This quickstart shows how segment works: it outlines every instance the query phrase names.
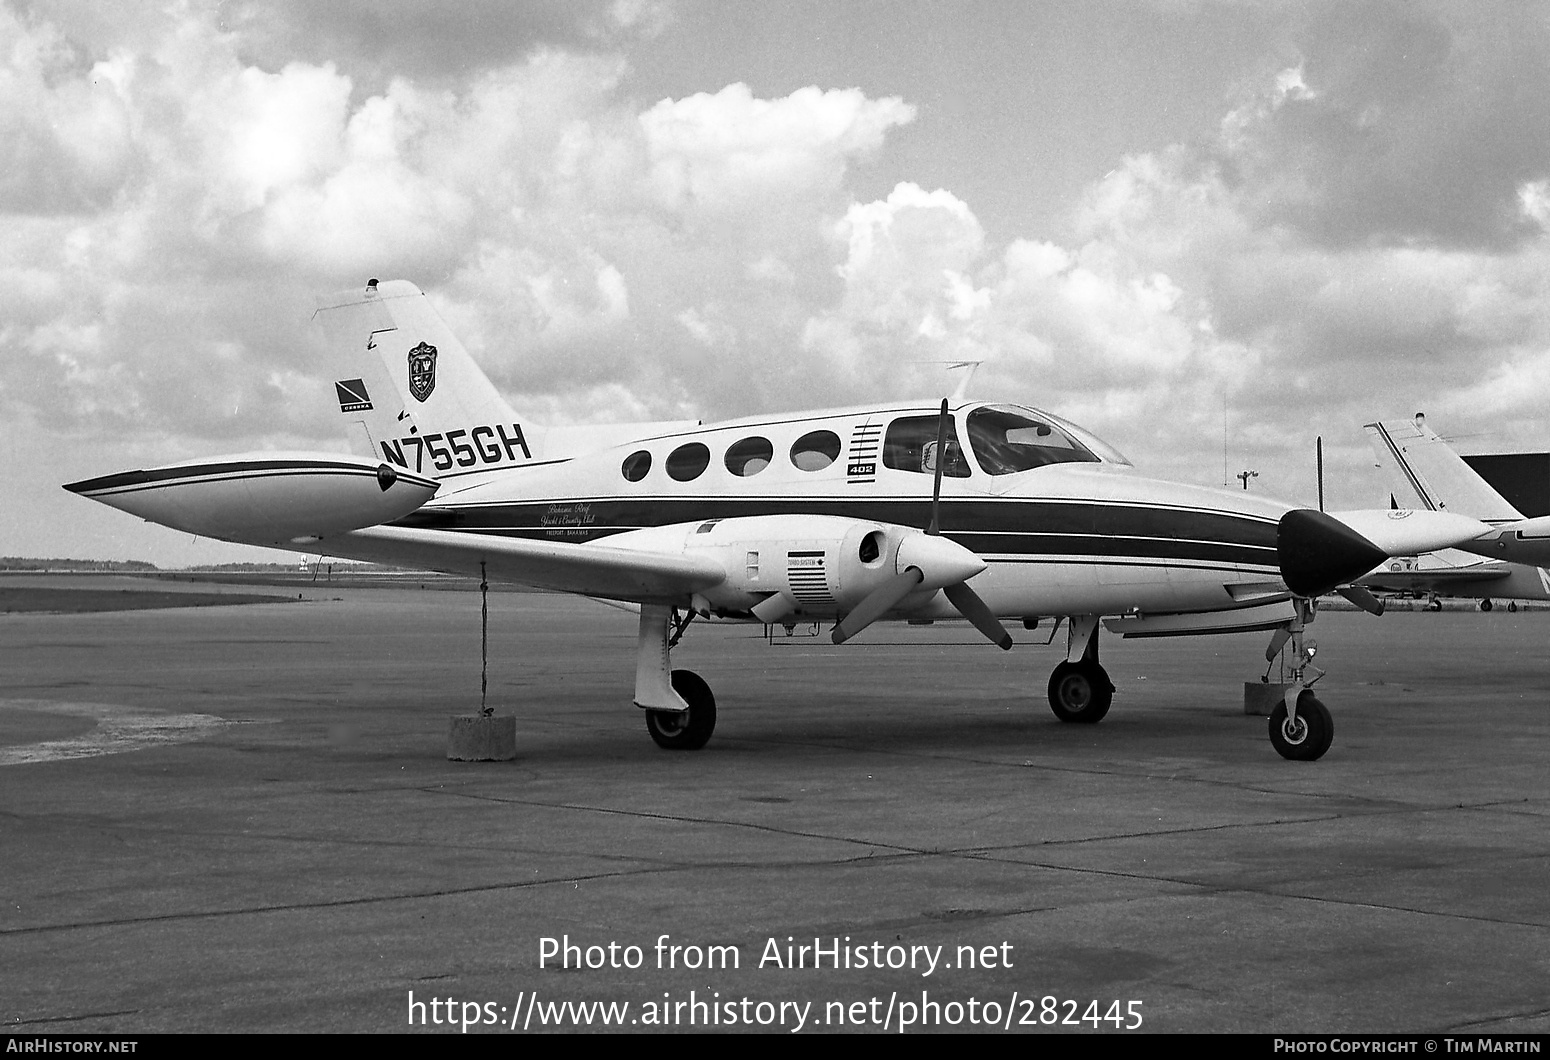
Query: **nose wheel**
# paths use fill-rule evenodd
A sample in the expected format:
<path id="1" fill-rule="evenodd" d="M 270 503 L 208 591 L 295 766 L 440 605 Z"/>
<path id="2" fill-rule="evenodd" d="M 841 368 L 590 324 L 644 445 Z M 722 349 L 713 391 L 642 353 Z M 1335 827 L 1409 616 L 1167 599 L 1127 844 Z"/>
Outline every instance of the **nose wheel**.
<path id="1" fill-rule="evenodd" d="M 1284 758 L 1297 761 L 1312 761 L 1321 757 L 1330 747 L 1333 737 L 1333 724 L 1330 712 L 1311 691 L 1303 689 L 1297 697 L 1295 716 L 1290 716 L 1284 701 L 1274 709 L 1269 720 L 1269 737 L 1276 751 Z"/>

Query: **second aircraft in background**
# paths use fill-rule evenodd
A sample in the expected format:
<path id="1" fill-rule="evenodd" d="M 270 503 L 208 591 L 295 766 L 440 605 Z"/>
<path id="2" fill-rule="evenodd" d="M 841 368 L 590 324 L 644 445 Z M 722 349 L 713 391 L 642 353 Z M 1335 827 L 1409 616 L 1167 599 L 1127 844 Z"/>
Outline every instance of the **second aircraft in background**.
<path id="1" fill-rule="evenodd" d="M 1479 599 L 1482 610 L 1492 610 L 1494 600 L 1550 600 L 1550 517 L 1526 518 L 1426 424 L 1423 414 L 1410 419 L 1377 421 L 1364 426 L 1379 466 L 1388 473 L 1396 505 L 1464 515 L 1484 521 L 1491 528 L 1476 539 L 1448 550 L 1408 557 L 1393 557 L 1359 581 L 1372 590 L 1428 595 L 1432 609 L 1441 610 L 1441 598 Z"/>

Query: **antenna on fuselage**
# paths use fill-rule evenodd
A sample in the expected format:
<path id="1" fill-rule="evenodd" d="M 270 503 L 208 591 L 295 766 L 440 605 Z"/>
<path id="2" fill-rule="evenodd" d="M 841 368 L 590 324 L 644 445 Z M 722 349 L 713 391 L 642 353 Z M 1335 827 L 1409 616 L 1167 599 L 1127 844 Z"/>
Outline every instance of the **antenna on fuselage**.
<path id="1" fill-rule="evenodd" d="M 966 398 L 966 392 L 978 368 L 984 363 L 984 359 L 959 359 L 955 360 L 933 359 L 911 360 L 914 364 L 936 364 L 943 365 L 949 372 L 962 369 L 964 373 L 949 399 L 955 403 L 962 403 Z"/>
<path id="2" fill-rule="evenodd" d="M 964 360 L 948 364 L 948 371 L 963 369 L 964 373 L 950 399 L 955 402 L 962 402 L 965 398 L 967 390 L 978 368 L 983 364 L 983 360 Z"/>

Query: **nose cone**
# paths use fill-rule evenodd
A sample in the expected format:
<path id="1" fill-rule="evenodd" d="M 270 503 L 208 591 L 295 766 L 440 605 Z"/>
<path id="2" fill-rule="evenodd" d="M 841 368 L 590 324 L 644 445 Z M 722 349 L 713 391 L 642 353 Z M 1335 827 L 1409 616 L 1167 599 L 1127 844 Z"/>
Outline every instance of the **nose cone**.
<path id="1" fill-rule="evenodd" d="M 1328 515 L 1309 509 L 1294 509 L 1281 516 L 1277 529 L 1278 560 L 1284 582 L 1295 595 L 1310 597 L 1317 596 L 1366 573 L 1387 558 L 1387 554 L 1361 534 Z"/>
<path id="2" fill-rule="evenodd" d="M 896 570 L 902 574 L 912 567 L 921 571 L 924 577 L 920 587 L 924 589 L 937 589 L 967 581 L 987 568 L 986 562 L 966 548 L 940 536 L 913 532 L 900 543 L 896 558 Z"/>

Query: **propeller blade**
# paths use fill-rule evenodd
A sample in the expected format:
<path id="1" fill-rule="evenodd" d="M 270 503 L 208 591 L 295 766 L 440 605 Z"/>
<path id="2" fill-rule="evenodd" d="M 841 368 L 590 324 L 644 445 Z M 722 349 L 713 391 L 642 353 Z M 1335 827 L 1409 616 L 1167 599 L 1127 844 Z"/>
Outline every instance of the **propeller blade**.
<path id="1" fill-rule="evenodd" d="M 785 592 L 779 592 L 767 598 L 750 609 L 752 614 L 762 622 L 769 624 L 777 622 L 797 609 L 797 602 Z"/>
<path id="2" fill-rule="evenodd" d="M 1364 587 L 1357 585 L 1345 585 L 1336 588 L 1336 592 L 1347 600 L 1373 615 L 1381 616 L 1385 609 L 1385 604 Z"/>
<path id="3" fill-rule="evenodd" d="M 865 628 L 895 606 L 924 580 L 924 574 L 917 568 L 912 567 L 904 572 L 896 575 L 867 596 L 840 622 L 836 625 L 832 633 L 833 644 L 841 644 Z"/>
<path id="4" fill-rule="evenodd" d="M 949 420 L 948 413 L 948 400 L 944 398 L 941 405 L 935 455 L 934 480 L 930 524 L 924 533 L 934 536 L 939 535 L 939 509 L 940 493 L 946 455 L 945 448 Z"/>
<path id="5" fill-rule="evenodd" d="M 1013 643 L 1012 638 L 981 598 L 964 581 L 945 587 L 943 591 L 954 607 L 984 635 L 1003 650 L 1009 650 Z"/>

